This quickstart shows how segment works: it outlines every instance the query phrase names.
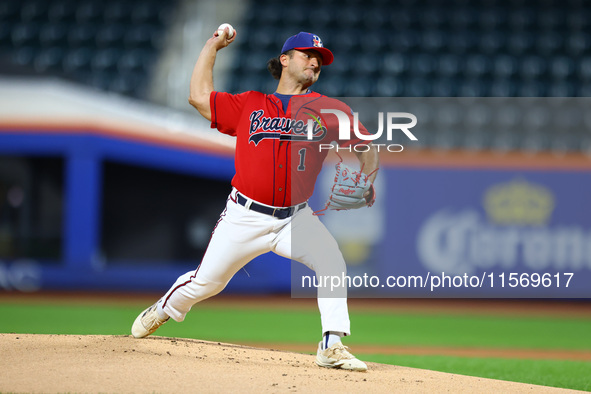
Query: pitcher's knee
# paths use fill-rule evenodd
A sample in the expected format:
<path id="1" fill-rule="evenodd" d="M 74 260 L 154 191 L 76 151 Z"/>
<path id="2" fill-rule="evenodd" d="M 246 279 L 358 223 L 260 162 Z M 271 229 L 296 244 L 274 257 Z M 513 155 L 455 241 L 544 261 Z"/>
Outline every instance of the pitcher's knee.
<path id="1" fill-rule="evenodd" d="M 227 283 L 213 282 L 201 279 L 201 280 L 195 278 L 192 283 L 197 287 L 198 291 L 197 292 L 201 295 L 197 298 L 204 299 L 213 296 L 219 293 L 226 287 Z"/>

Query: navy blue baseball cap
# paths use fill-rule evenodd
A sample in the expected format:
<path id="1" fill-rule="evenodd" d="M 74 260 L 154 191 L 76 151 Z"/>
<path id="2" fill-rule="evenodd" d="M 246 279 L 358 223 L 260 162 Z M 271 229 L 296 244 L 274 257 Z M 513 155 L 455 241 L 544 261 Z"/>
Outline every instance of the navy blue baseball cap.
<path id="1" fill-rule="evenodd" d="M 281 54 L 293 49 L 300 50 L 314 50 L 320 53 L 322 60 L 322 65 L 328 65 L 332 63 L 334 59 L 333 53 L 328 49 L 324 47 L 321 38 L 313 33 L 301 32 L 289 38 L 288 38 L 283 46 Z"/>

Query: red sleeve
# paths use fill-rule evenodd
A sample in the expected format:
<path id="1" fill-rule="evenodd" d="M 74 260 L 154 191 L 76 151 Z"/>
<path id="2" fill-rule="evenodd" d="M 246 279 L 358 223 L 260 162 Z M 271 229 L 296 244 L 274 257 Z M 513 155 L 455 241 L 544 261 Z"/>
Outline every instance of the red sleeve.
<path id="1" fill-rule="evenodd" d="M 221 132 L 232 136 L 236 136 L 236 131 L 244 105 L 247 100 L 249 92 L 242 93 L 236 95 L 224 92 L 219 92 L 213 91 L 210 95 L 211 123 L 211 128 L 216 128 Z"/>

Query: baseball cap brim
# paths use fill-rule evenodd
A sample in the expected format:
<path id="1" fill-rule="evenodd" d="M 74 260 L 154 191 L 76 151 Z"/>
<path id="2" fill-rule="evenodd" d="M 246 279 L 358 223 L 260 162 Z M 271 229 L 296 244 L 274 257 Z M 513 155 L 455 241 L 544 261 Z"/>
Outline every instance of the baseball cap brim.
<path id="1" fill-rule="evenodd" d="M 312 46 L 314 47 L 296 47 L 292 49 L 294 49 L 302 51 L 308 50 L 312 50 L 317 52 L 321 54 L 322 60 L 322 65 L 329 65 L 333 62 L 334 58 L 334 56 L 332 52 L 328 49 L 323 47 L 316 47 Z"/>

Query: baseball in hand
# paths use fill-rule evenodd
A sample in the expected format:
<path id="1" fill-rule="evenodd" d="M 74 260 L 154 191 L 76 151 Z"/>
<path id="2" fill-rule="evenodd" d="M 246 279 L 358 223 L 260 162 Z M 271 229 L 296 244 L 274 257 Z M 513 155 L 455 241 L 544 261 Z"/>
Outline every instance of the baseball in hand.
<path id="1" fill-rule="evenodd" d="M 229 39 L 233 37 L 234 35 L 234 28 L 228 23 L 224 23 L 220 25 L 217 30 L 218 35 L 221 35 L 225 28 L 228 28 L 228 34 L 227 38 Z"/>

